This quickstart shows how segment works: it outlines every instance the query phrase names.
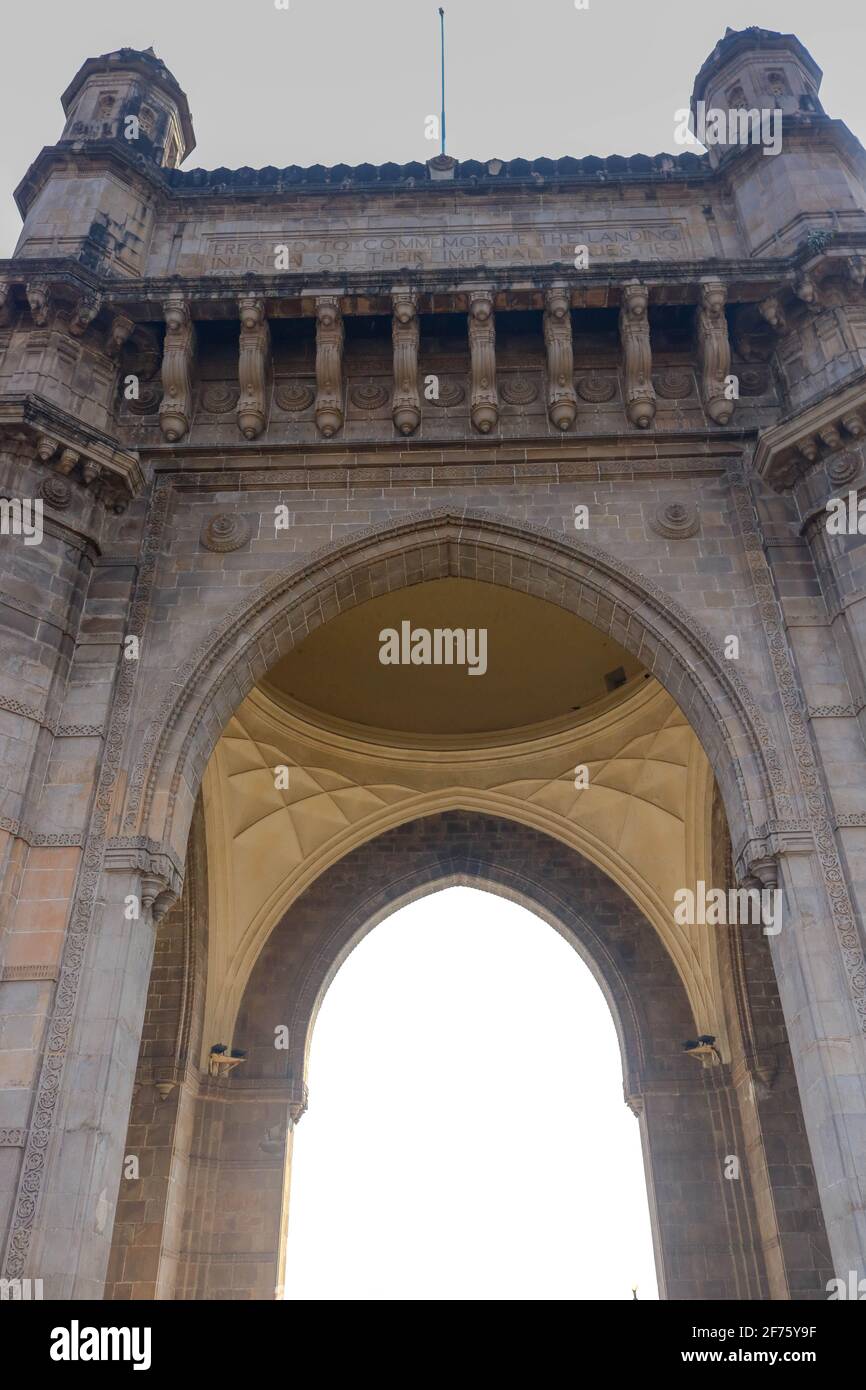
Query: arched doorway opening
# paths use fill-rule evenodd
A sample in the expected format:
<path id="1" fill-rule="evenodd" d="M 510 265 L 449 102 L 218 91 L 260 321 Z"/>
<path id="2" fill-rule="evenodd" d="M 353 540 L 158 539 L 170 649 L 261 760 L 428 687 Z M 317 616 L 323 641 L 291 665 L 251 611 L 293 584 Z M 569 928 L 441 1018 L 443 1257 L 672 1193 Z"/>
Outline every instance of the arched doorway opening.
<path id="1" fill-rule="evenodd" d="M 403 903 L 450 882 L 495 887 L 574 938 L 604 990 L 619 1031 L 626 1097 L 643 1126 L 660 1293 L 670 1298 L 786 1296 L 795 1232 L 780 1229 L 762 1124 L 791 1097 L 789 1060 L 775 1072 L 772 1097 L 756 1089 L 765 1039 L 778 1038 L 778 996 L 759 1020 L 751 1015 L 750 990 L 773 981 L 765 944 L 677 931 L 670 912 L 672 886 L 698 877 L 727 882 L 731 840 L 713 772 L 740 836 L 769 805 L 784 806 L 780 767 L 748 690 L 671 599 L 593 548 L 492 517 L 427 513 L 336 547 L 267 585 L 228 618 L 178 674 L 131 769 L 124 824 L 173 838 L 180 856 L 192 825 L 185 892 L 165 923 L 183 958 L 179 1018 L 168 1040 L 145 1029 L 143 1082 L 179 1099 L 170 1137 L 163 1227 L 150 1222 L 152 1244 L 139 1297 L 268 1297 L 281 1286 L 292 1130 L 306 1106 L 307 1053 L 317 1010 L 332 977 L 359 938 Z M 584 698 L 562 707 L 562 661 L 554 661 L 542 693 L 558 700 L 514 703 L 501 680 L 491 722 L 477 707 L 469 725 L 442 720 L 438 697 L 394 696 L 384 729 L 325 695 L 328 664 L 312 648 L 350 619 L 345 651 L 363 634 L 376 603 L 425 606 L 432 623 L 447 586 L 456 584 L 464 614 L 495 591 L 502 628 L 527 634 L 511 651 L 518 675 L 532 632 L 547 629 L 549 608 L 568 654 L 573 636 L 597 652 Z M 115 1288 L 137 1288 L 126 1275 L 129 1250 L 142 1251 L 134 1228 L 114 1242 Z M 718 1042 L 708 1070 L 683 1051 L 684 1041 L 709 1031 Z M 363 697 L 369 672 L 348 662 L 348 693 Z M 750 1154 L 745 1181 L 726 1180 L 725 1159 Z M 597 774 L 579 791 L 575 771 L 581 760 Z M 808 1147 L 797 1119 L 795 1145 L 808 1165 Z M 389 704 L 377 698 L 359 702 L 366 711 Z"/>
<path id="2" fill-rule="evenodd" d="M 386 918 L 351 953 L 330 985 L 314 1026 L 308 1079 L 316 1101 L 294 1138 L 285 1293 L 286 1299 L 621 1299 L 657 1297 L 650 1221 L 638 1120 L 622 1102 L 622 1061 L 611 1011 L 592 974 L 568 941 L 515 902 L 472 888 L 450 887 L 422 898 Z"/>

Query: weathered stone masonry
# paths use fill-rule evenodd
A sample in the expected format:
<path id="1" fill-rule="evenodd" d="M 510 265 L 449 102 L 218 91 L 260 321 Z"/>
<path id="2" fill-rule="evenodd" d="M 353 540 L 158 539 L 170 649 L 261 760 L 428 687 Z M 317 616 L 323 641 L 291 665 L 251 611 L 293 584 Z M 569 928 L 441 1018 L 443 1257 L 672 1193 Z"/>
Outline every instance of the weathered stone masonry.
<path id="1" fill-rule="evenodd" d="M 49 1297 L 270 1297 L 278 1284 L 292 1124 L 303 1110 L 303 1062 L 278 1077 L 259 1058 L 249 1007 L 301 921 L 340 918 L 347 936 L 311 945 L 325 981 L 348 942 L 405 892 L 457 877 L 512 891 L 582 943 L 605 980 L 623 931 L 641 942 L 623 998 L 656 987 L 678 1001 L 664 1032 L 660 1013 L 630 1013 L 644 1062 L 623 1064 L 648 1148 L 659 1272 L 669 1297 L 821 1297 L 829 1272 L 866 1274 L 866 746 L 866 547 L 861 536 L 826 533 L 827 498 L 862 490 L 866 412 L 866 157 L 856 138 L 819 105 L 820 69 L 794 37 L 747 29 L 724 36 L 697 76 L 692 101 L 782 110 L 783 150 L 714 145 L 706 155 L 209 171 L 179 169 L 195 142 L 185 95 L 152 52 L 123 51 L 87 61 L 64 95 L 64 134 L 38 155 L 15 194 L 25 222 L 14 257 L 0 264 L 0 495 L 44 501 L 43 543 L 0 536 L 0 1203 L 4 1275 L 43 1277 Z M 208 853 L 198 804 L 206 765 L 233 713 L 279 659 L 320 625 L 376 596 L 446 576 L 478 580 L 548 600 L 608 634 L 670 693 L 698 736 L 720 791 L 716 845 L 729 843 L 732 879 L 782 888 L 786 926 L 776 938 L 719 943 L 716 969 L 727 1016 L 728 1049 L 717 1068 L 672 1056 L 690 1012 L 672 961 L 622 887 L 564 847 L 529 842 L 537 830 L 488 819 L 420 818 L 352 851 L 371 881 L 368 917 L 353 916 L 338 862 L 297 898 L 254 965 L 234 1036 L 250 1053 L 242 1074 L 211 1078 L 200 1064 L 204 994 L 215 947 L 207 932 Z M 716 1155 L 732 1143 L 748 1156 L 742 1188 L 716 1182 Z M 134 1146 L 149 1166 L 117 1206 L 123 1155 Z M 553 882 L 515 873 L 522 854 L 575 886 L 555 901 Z M 584 893 L 611 902 L 604 928 L 576 905 Z M 237 1173 L 260 1199 L 247 1225 Z M 696 1189 L 679 1188 L 682 1162 L 694 1163 Z M 574 529 L 577 506 L 589 508 L 589 530 Z M 728 635 L 739 637 L 739 659 L 723 655 Z"/>

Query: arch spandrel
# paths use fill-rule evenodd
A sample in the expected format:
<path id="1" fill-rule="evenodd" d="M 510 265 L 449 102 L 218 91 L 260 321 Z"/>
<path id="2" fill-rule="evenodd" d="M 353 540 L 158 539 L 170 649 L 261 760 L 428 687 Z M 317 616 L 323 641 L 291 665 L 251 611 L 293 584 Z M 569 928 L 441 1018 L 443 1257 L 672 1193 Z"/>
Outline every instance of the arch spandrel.
<path id="1" fill-rule="evenodd" d="M 613 556 L 564 534 L 486 512 L 430 510 L 362 531 L 350 539 L 324 548 L 261 586 L 252 597 L 227 615 L 205 644 L 178 671 L 170 691 L 152 719 L 129 774 L 121 820 L 124 831 L 169 844 L 182 856 L 189 822 L 207 761 L 232 714 L 273 663 L 327 619 L 379 593 L 454 575 L 512 587 L 556 603 L 609 634 L 647 667 L 677 702 L 697 734 L 719 783 L 735 843 L 750 837 L 764 821 L 791 815 L 782 763 L 754 697 L 732 664 L 724 660 L 720 642 L 698 624 L 671 596 Z"/>

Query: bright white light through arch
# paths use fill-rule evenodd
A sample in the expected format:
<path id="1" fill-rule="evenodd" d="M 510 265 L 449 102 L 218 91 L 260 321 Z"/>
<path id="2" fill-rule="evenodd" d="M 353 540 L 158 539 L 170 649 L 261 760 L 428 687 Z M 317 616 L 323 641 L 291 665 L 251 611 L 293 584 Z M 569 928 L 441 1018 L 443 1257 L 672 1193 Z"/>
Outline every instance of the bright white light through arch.
<path id="1" fill-rule="evenodd" d="M 309 1068 L 310 1108 L 295 1131 L 286 1282 L 286 1299 L 486 1299 L 613 1300 L 658 1297 L 638 1122 L 623 1102 L 620 1051 L 608 1004 L 587 966 L 564 938 L 528 910 L 488 892 L 454 886 L 414 902 L 381 922 L 349 956 L 326 993 L 314 1030 Z"/>

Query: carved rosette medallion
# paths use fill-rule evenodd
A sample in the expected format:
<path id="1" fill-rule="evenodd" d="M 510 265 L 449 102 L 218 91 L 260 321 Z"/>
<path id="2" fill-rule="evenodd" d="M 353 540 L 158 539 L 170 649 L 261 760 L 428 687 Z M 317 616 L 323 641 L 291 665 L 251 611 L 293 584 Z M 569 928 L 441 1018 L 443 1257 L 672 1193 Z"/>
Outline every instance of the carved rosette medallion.
<path id="1" fill-rule="evenodd" d="M 698 513 L 695 507 L 685 503 L 675 502 L 660 505 L 649 523 L 651 528 L 656 534 L 669 539 L 685 539 L 698 533 L 700 524 Z"/>
<path id="2" fill-rule="evenodd" d="M 580 378 L 577 383 L 577 394 L 584 400 L 591 403 L 604 403 L 613 399 L 616 393 L 616 384 L 613 378 L 590 374 Z"/>
<path id="3" fill-rule="evenodd" d="M 510 405 L 517 407 L 525 406 L 537 399 L 538 389 L 535 383 L 524 378 L 512 375 L 501 380 L 499 388 L 500 394 L 503 400 Z"/>
<path id="4" fill-rule="evenodd" d="M 859 461 L 855 454 L 847 453 L 831 460 L 828 465 L 828 474 L 831 481 L 834 485 L 840 485 L 851 481 L 859 471 Z"/>
<path id="5" fill-rule="evenodd" d="M 430 404 L 442 408 L 451 408 L 461 403 L 465 398 L 465 389 L 460 383 L 452 381 L 446 382 L 439 380 L 438 394 L 430 399 Z"/>
<path id="6" fill-rule="evenodd" d="M 655 393 L 652 383 L 652 365 L 650 335 L 648 319 L 648 292 L 645 286 L 635 281 L 624 286 L 619 325 L 624 367 L 626 413 L 631 423 L 640 429 L 648 428 L 656 414 Z"/>
<path id="7" fill-rule="evenodd" d="M 413 291 L 395 291 L 392 297 L 392 334 L 394 390 L 392 404 L 392 417 L 395 427 L 401 435 L 407 436 L 416 430 L 421 420 L 420 396 L 418 386 L 418 357 L 420 333 L 417 311 L 417 297 Z"/>
<path id="8" fill-rule="evenodd" d="M 470 413 L 473 426 L 482 434 L 487 434 L 497 425 L 499 414 L 499 406 L 496 382 L 495 349 L 495 328 L 492 293 L 488 290 L 476 290 L 471 293 L 468 320 L 470 353 L 471 399 Z"/>
<path id="9" fill-rule="evenodd" d="M 288 413 L 299 413 L 311 407 L 315 401 L 316 395 L 314 388 L 306 384 L 293 382 L 291 383 L 278 383 L 275 389 L 274 396 L 275 402 L 279 409 Z"/>
<path id="10" fill-rule="evenodd" d="M 124 402 L 127 410 L 136 415 L 146 415 L 155 414 L 159 407 L 162 396 L 162 389 L 153 383 L 139 388 L 139 393 L 137 398 L 126 399 L 124 394 Z"/>
<path id="11" fill-rule="evenodd" d="M 577 400 L 574 386 L 573 351 L 571 321 L 570 297 L 567 289 L 554 287 L 546 290 L 543 329 L 547 360 L 548 390 L 548 415 L 555 428 L 564 431 L 573 425 L 577 412 Z"/>
<path id="12" fill-rule="evenodd" d="M 380 409 L 388 402 L 388 392 L 384 387 L 370 383 L 356 386 L 350 389 L 349 395 L 352 402 L 359 409 L 369 411 Z"/>
<path id="13" fill-rule="evenodd" d="M 335 296 L 321 296 L 316 301 L 316 375 L 317 389 L 315 413 L 317 427 L 324 437 L 329 438 L 342 428 L 343 422 L 342 393 L 342 364 L 344 337 L 344 327 L 338 300 Z"/>
<path id="14" fill-rule="evenodd" d="M 717 424 L 726 426 L 734 413 L 734 400 L 725 396 L 726 379 L 730 373 L 731 354 L 725 310 L 726 288 L 720 280 L 709 280 L 700 285 L 700 305 L 697 312 L 698 355 L 701 366 L 702 397 L 707 414 Z"/>
<path id="15" fill-rule="evenodd" d="M 201 404 L 202 410 L 209 414 L 220 415 L 228 414 L 234 410 L 238 403 L 240 393 L 239 389 L 224 383 L 204 385 L 201 395 Z"/>
<path id="16" fill-rule="evenodd" d="M 54 475 L 47 478 L 41 483 L 39 491 L 40 495 L 49 506 L 56 510 L 63 510 L 70 505 L 72 498 L 72 489 L 69 483 L 61 476 Z"/>
<path id="17" fill-rule="evenodd" d="M 231 513 L 219 513 L 204 523 L 200 536 L 200 542 L 203 548 L 218 553 L 237 551 L 250 540 L 251 532 L 249 524 L 245 518 Z"/>
<path id="18" fill-rule="evenodd" d="M 665 399 L 684 399 L 690 396 L 693 390 L 693 382 L 690 371 L 673 368 L 659 372 L 654 378 L 654 384 L 657 395 Z"/>

